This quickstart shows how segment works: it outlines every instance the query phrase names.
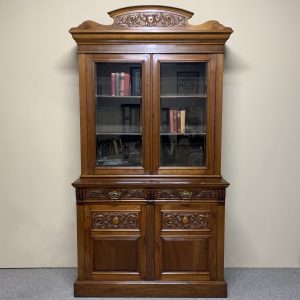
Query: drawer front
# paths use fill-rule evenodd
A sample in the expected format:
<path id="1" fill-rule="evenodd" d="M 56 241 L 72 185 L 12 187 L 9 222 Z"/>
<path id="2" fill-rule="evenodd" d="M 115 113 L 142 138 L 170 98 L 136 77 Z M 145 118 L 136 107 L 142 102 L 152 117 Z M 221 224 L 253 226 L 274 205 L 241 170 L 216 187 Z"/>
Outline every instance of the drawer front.
<path id="1" fill-rule="evenodd" d="M 212 199 L 217 200 L 219 196 L 219 192 L 218 190 L 208 189 L 200 189 L 194 188 L 196 189 L 189 188 L 185 189 L 182 188 L 178 189 L 156 189 L 155 192 L 155 199 L 162 200 L 175 200 L 204 199 Z"/>
<path id="2" fill-rule="evenodd" d="M 88 200 L 143 200 L 147 198 L 147 194 L 145 189 L 133 188 L 81 188 L 77 188 L 76 192 L 77 200 L 77 201 Z"/>

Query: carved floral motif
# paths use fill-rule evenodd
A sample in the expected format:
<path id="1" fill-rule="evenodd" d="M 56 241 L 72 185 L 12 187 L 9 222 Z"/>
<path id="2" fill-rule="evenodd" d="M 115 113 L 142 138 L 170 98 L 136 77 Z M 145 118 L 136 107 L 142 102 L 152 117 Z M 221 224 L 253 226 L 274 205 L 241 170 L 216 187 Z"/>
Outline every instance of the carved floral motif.
<path id="1" fill-rule="evenodd" d="M 115 20 L 114 27 L 119 27 L 117 28 L 124 27 L 183 27 L 187 25 L 187 17 L 177 15 L 177 14 L 157 12 L 150 13 L 137 12 L 130 14 L 126 14 L 119 16 L 117 16 Z"/>
<path id="2" fill-rule="evenodd" d="M 110 200 L 127 199 L 143 199 L 144 197 L 144 190 L 142 189 L 119 189 L 115 190 L 105 189 L 90 189 L 86 191 L 86 198 L 89 199 L 101 199 Z"/>
<path id="3" fill-rule="evenodd" d="M 213 190 L 196 190 L 198 189 L 186 191 L 184 190 L 175 190 L 177 189 L 171 190 L 172 189 L 168 190 L 158 190 L 157 194 L 157 198 L 160 199 L 193 199 L 216 198 L 217 196 L 217 191 Z"/>
<path id="4" fill-rule="evenodd" d="M 92 217 L 92 228 L 95 229 L 138 229 L 139 227 L 139 216 L 138 212 L 93 212 Z"/>
<path id="5" fill-rule="evenodd" d="M 165 229 L 208 229 L 209 227 L 209 213 L 197 212 L 163 212 L 162 215 L 162 228 Z"/>
<path id="6" fill-rule="evenodd" d="M 162 228 L 165 229 L 205 229 L 209 228 L 209 213 L 189 212 L 184 213 L 174 212 L 163 212 L 162 215 Z"/>

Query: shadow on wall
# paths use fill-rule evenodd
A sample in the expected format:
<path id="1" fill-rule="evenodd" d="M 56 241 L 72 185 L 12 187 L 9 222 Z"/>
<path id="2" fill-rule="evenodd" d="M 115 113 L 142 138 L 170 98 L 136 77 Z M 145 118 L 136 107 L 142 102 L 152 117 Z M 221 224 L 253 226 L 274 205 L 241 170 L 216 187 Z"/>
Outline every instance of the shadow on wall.
<path id="1" fill-rule="evenodd" d="M 74 47 L 70 49 L 66 52 L 60 57 L 56 66 L 57 66 L 57 68 L 60 72 L 69 73 L 78 77 L 78 71 L 77 52 L 77 47 L 75 46 Z M 74 43 L 75 44 L 75 40 Z"/>

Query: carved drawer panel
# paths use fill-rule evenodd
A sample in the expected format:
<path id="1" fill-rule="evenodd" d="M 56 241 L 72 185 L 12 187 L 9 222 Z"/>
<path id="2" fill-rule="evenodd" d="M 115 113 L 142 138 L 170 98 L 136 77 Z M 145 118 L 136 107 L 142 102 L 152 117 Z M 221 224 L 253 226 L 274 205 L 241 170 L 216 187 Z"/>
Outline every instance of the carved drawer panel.
<path id="1" fill-rule="evenodd" d="M 208 211 L 161 211 L 161 228 L 164 230 L 174 229 L 197 230 L 209 230 L 211 227 L 211 213 Z"/>
<path id="2" fill-rule="evenodd" d="M 92 229 L 139 229 L 140 225 L 139 218 L 139 212 L 132 212 L 128 211 L 124 212 L 118 211 L 93 211 L 92 214 Z"/>
<path id="3" fill-rule="evenodd" d="M 155 192 L 155 198 L 160 200 L 167 199 L 179 199 L 183 200 L 196 199 L 218 199 L 220 195 L 219 194 L 220 190 L 206 189 L 200 189 L 194 188 L 196 189 L 157 189 Z"/>
<path id="4" fill-rule="evenodd" d="M 118 188 L 114 189 L 112 188 L 108 188 L 100 189 L 97 188 L 93 189 L 87 189 L 83 191 L 82 199 L 78 199 L 76 200 L 83 200 L 83 199 L 90 200 L 117 200 L 122 199 L 126 200 L 139 199 L 146 199 L 146 193 L 144 189 L 136 189 Z"/>

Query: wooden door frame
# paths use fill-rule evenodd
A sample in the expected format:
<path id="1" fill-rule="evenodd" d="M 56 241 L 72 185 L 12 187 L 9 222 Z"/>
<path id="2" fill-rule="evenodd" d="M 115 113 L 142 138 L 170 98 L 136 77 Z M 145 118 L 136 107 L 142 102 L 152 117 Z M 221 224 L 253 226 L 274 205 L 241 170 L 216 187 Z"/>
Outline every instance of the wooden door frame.
<path id="1" fill-rule="evenodd" d="M 85 76 L 84 80 L 86 91 L 85 97 L 81 97 L 82 101 L 81 106 L 82 111 L 81 124 L 82 128 L 81 135 L 82 151 L 84 154 L 82 155 L 83 175 L 91 174 L 96 175 L 141 175 L 150 173 L 150 168 L 151 122 L 151 118 L 149 113 L 151 109 L 151 105 L 150 82 L 151 78 L 150 69 L 150 54 L 100 54 L 86 54 L 84 65 Z M 96 62 L 135 63 L 140 63 L 142 66 L 142 150 L 143 166 L 139 167 L 96 167 L 96 153 L 95 130 L 95 110 L 94 87 L 94 67 Z M 83 64 L 81 63 L 81 68 Z"/>
<path id="2" fill-rule="evenodd" d="M 151 170 L 151 174 L 168 175 L 210 175 L 214 174 L 215 165 L 214 164 L 215 154 L 220 152 L 215 150 L 215 144 L 219 145 L 221 143 L 215 143 L 215 135 L 216 137 L 214 122 L 215 122 L 216 100 L 216 95 L 220 96 L 220 92 L 216 91 L 217 58 L 215 54 L 153 54 L 152 72 L 153 84 L 152 82 L 153 92 L 152 104 L 153 108 L 152 137 L 152 151 L 153 155 L 152 159 Z M 206 155 L 207 167 L 159 167 L 160 157 L 160 64 L 165 62 L 208 62 L 208 76 L 207 109 L 207 140 Z"/>

